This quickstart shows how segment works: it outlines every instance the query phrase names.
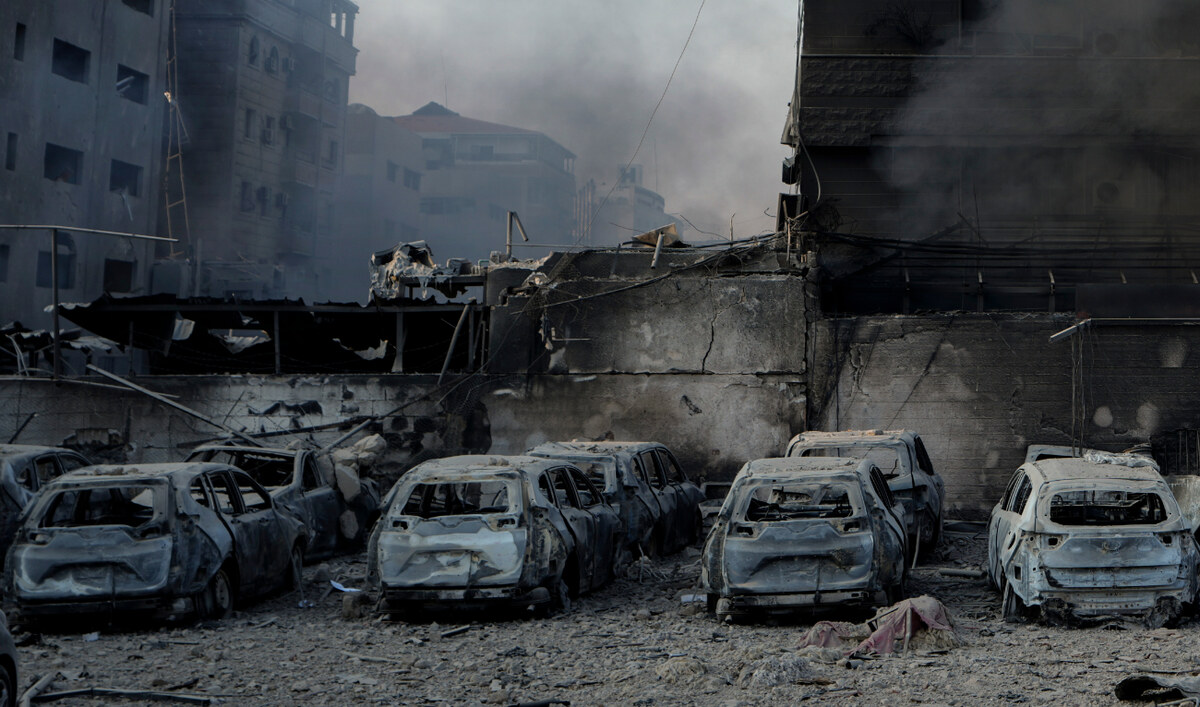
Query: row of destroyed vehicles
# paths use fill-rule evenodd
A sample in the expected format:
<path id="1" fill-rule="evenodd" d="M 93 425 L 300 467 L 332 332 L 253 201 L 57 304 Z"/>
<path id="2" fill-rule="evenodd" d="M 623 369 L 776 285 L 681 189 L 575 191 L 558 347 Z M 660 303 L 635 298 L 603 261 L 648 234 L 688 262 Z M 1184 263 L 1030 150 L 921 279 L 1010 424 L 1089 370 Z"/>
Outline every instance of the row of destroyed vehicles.
<path id="1" fill-rule="evenodd" d="M 5 588 L 22 621 L 74 612 L 148 611 L 164 616 L 224 617 L 238 598 L 252 598 L 298 581 L 301 562 L 367 543 L 369 578 L 379 591 L 379 611 L 396 614 L 433 605 L 479 606 L 500 604 L 549 610 L 610 581 L 632 557 L 672 553 L 704 536 L 704 510 L 712 506 L 666 447 L 657 443 L 574 442 L 543 444 L 520 456 L 477 455 L 430 460 L 405 473 L 381 501 L 372 483 L 310 452 L 227 446 L 197 448 L 186 463 L 91 467 L 74 453 L 32 447 L 1 462 L 4 503 L 23 512 L 3 514 L 3 536 L 13 542 L 5 563 Z M 829 605 L 886 605 L 904 595 L 907 569 L 934 549 L 942 535 L 944 487 L 919 436 L 909 431 L 805 432 L 788 443 L 787 457 L 751 460 L 736 475 L 715 514 L 701 559 L 701 586 L 719 617 Z M 1005 619 L 1017 620 L 1034 614 L 1067 620 L 1113 614 L 1138 614 L 1155 626 L 1175 619 L 1194 604 L 1197 596 L 1197 528 L 1200 488 L 1185 477 L 1168 486 L 1148 456 L 1034 446 L 990 516 L 987 573 L 1002 594 Z"/>

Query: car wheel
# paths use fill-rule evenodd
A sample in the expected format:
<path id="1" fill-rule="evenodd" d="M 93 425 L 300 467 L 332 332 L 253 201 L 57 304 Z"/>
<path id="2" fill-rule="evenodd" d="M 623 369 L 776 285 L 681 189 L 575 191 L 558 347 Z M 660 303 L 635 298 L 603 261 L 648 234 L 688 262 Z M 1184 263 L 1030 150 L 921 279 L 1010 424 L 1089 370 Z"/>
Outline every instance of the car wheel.
<path id="1" fill-rule="evenodd" d="M 930 558 L 940 542 L 943 528 L 943 518 L 939 515 L 936 519 L 932 518 L 927 515 L 923 523 L 924 527 L 929 527 L 929 540 L 921 540 L 920 551 L 920 557 L 924 560 Z"/>
<path id="2" fill-rule="evenodd" d="M 226 568 L 222 567 L 216 573 L 200 596 L 199 614 L 201 619 L 226 619 L 232 614 L 235 596 L 235 592 L 231 577 Z"/>
<path id="3" fill-rule="evenodd" d="M 16 683 L 15 677 L 12 670 L 5 666 L 0 672 L 0 706 L 5 707 L 13 707 L 17 704 Z"/>
<path id="4" fill-rule="evenodd" d="M 1011 584 L 1006 583 L 1003 592 L 1003 597 L 1002 610 L 1003 620 L 1007 623 L 1024 623 L 1027 618 L 1027 611 L 1024 602 L 1015 592 Z"/>
<path id="5" fill-rule="evenodd" d="M 552 581 L 550 588 L 551 599 L 550 604 L 551 612 L 570 612 L 571 604 L 570 594 L 567 583 L 564 577 L 560 576 Z"/>

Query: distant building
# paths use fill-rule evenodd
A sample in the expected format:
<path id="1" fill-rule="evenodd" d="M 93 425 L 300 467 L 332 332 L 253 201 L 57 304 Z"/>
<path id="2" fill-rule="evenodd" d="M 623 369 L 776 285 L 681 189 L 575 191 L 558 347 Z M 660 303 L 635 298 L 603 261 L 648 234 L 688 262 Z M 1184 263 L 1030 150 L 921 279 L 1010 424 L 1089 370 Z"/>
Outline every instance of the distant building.
<path id="1" fill-rule="evenodd" d="M 394 118 L 396 124 L 419 135 L 423 138 L 424 166 L 420 192 L 420 237 L 429 243 L 438 262 L 450 257 L 481 259 L 505 248 L 506 211 L 516 211 L 531 241 L 541 243 L 569 243 L 573 241 L 575 188 L 574 154 L 542 133 L 468 118 L 432 102 L 409 115 Z"/>
<path id="2" fill-rule="evenodd" d="M 365 301 L 369 287 L 368 268 L 371 253 L 393 246 L 398 242 L 416 241 L 423 236 L 419 225 L 424 163 L 421 137 L 397 124 L 393 119 L 379 116 L 373 109 L 360 104 L 351 104 L 347 115 L 344 170 L 335 207 L 338 225 L 337 244 L 343 257 L 329 264 L 334 270 L 330 297 L 337 301 Z M 437 257 L 452 257 L 457 254 L 438 252 Z"/>
<path id="3" fill-rule="evenodd" d="M 56 224 L 147 234 L 156 234 L 163 158 L 161 135 L 168 12 L 164 0 L 4 0 L 0 10 L 0 224 Z M 97 235 L 64 234 L 59 242 L 59 288 L 62 301 L 89 301 L 104 292 L 144 294 L 153 250 L 140 242 Z M 46 232 L 0 230 L 0 324 L 12 319 L 34 328 L 49 327 L 51 316 L 43 311 L 52 301 L 50 239 Z"/>
<path id="4" fill-rule="evenodd" d="M 326 298 L 325 281 L 331 280 L 341 248 L 333 238 L 335 218 L 334 200 L 343 160 L 348 81 L 355 71 L 356 55 L 353 38 L 356 4 L 341 0 L 176 0 L 179 73 L 178 98 L 188 136 L 182 158 L 189 227 L 184 249 L 199 266 L 191 288 L 196 294 L 216 296 Z"/>
<path id="5" fill-rule="evenodd" d="M 684 225 L 678 218 L 665 212 L 665 200 L 661 195 L 643 186 L 643 165 L 632 165 L 627 168 L 623 166 L 618 169 L 618 180 L 615 187 L 599 186 L 590 180 L 580 191 L 577 203 L 577 231 L 581 242 L 588 245 L 607 246 L 625 242 L 634 236 L 675 223 L 680 234 L 684 233 Z"/>

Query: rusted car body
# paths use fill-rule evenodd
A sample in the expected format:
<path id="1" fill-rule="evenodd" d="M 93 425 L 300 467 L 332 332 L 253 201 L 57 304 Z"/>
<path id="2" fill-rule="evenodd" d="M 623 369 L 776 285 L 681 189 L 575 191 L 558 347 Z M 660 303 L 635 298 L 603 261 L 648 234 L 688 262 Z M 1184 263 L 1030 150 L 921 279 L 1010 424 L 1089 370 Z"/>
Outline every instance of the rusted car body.
<path id="1" fill-rule="evenodd" d="M 379 511 L 379 491 L 374 481 L 355 477 L 339 485 L 331 460 L 307 450 L 300 450 L 227 445 L 209 445 L 196 448 L 188 457 L 187 461 L 207 461 L 232 465 L 244 471 L 268 490 L 276 504 L 301 520 L 307 528 L 307 545 L 304 549 L 304 559 L 308 561 L 329 557 L 337 552 L 359 547 L 364 544 Z"/>
<path id="2" fill-rule="evenodd" d="M 40 487 L 65 473 L 90 464 L 88 460 L 77 453 L 67 449 L 29 445 L 3 444 L 0 448 L 0 560 L 8 549 L 17 528 L 19 516 L 32 500 Z"/>
<path id="3" fill-rule="evenodd" d="M 988 542 L 988 573 L 994 585 L 1002 592 L 1005 619 L 1020 620 L 1037 610 L 1045 620 L 1063 622 L 1115 614 L 1141 615 L 1149 625 L 1158 626 L 1177 618 L 1184 606 L 1196 600 L 1198 551 L 1192 530 L 1153 460 L 1145 457 L 1088 452 L 1084 458 L 1052 458 L 1023 464 L 1014 474 L 1004 494 L 991 513 Z"/>
<path id="4" fill-rule="evenodd" d="M 869 460 L 824 457 L 812 458 L 790 457 L 750 461 L 739 471 L 706 542 L 701 562 L 701 582 L 708 596 L 709 605 L 721 618 L 756 611 L 782 611 L 830 605 L 887 605 L 904 594 L 906 538 L 902 504 L 893 497 L 876 465 Z"/>
<path id="5" fill-rule="evenodd" d="M 4 578 L 21 623 L 74 614 L 110 615 L 132 611 L 160 618 L 181 618 L 188 615 L 217 618 L 228 615 L 236 598 L 261 595 L 294 581 L 305 529 L 297 519 L 276 510 L 267 492 L 244 472 L 227 465 L 201 463 L 89 466 L 65 475 L 43 487 L 31 505 L 8 555 Z"/>
<path id="6" fill-rule="evenodd" d="M 872 459 L 881 470 L 893 494 L 905 504 L 909 552 L 916 552 L 919 548 L 922 555 L 932 551 L 940 540 L 943 523 L 944 481 L 936 472 L 920 436 L 911 430 L 859 430 L 855 431 L 823 432 L 816 431 L 797 434 L 789 443 L 786 456 L 834 456 Z"/>
<path id="7" fill-rule="evenodd" d="M 567 461 L 580 467 L 604 492 L 606 498 L 620 514 L 625 532 L 625 550 L 634 556 L 652 553 L 663 555 L 674 553 L 699 540 L 703 532 L 703 521 L 699 508 L 705 496 L 697 485 L 688 479 L 675 457 L 664 445 L 653 442 L 589 442 L 573 441 L 545 443 L 529 450 L 530 455 Z"/>
<path id="8" fill-rule="evenodd" d="M 566 604 L 566 598 L 598 587 L 611 580 L 615 556 L 621 542 L 620 519 L 579 468 L 561 461 L 524 456 L 459 456 L 425 462 L 406 473 L 386 496 L 385 509 L 367 549 L 380 587 L 380 612 L 393 613 L 423 605 L 487 606 L 500 603 L 522 606 Z"/>

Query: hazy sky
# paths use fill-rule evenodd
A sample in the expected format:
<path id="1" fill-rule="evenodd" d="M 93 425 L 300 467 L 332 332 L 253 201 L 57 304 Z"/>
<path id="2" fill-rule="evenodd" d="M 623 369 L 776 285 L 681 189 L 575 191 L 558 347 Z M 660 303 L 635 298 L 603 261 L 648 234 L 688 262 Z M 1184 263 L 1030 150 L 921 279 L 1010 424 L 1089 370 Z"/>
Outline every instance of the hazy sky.
<path id="1" fill-rule="evenodd" d="M 701 0 L 609 0 L 589 3 L 548 0 L 361 0 L 354 43 L 361 51 L 350 91 L 350 101 L 367 104 L 383 115 L 404 115 L 433 100 L 469 117 L 542 131 L 577 155 L 575 172 L 579 186 L 589 178 L 611 185 L 619 166 L 630 160 L 691 27 Z M 794 78 L 797 4 L 792 0 L 708 0 L 686 53 L 637 159 L 644 167 L 644 184 L 665 196 L 668 212 L 680 212 L 701 229 L 727 235 L 732 214 L 737 237 L 773 230 L 776 194 L 781 190 L 780 162 L 788 151 L 779 143 Z"/>

